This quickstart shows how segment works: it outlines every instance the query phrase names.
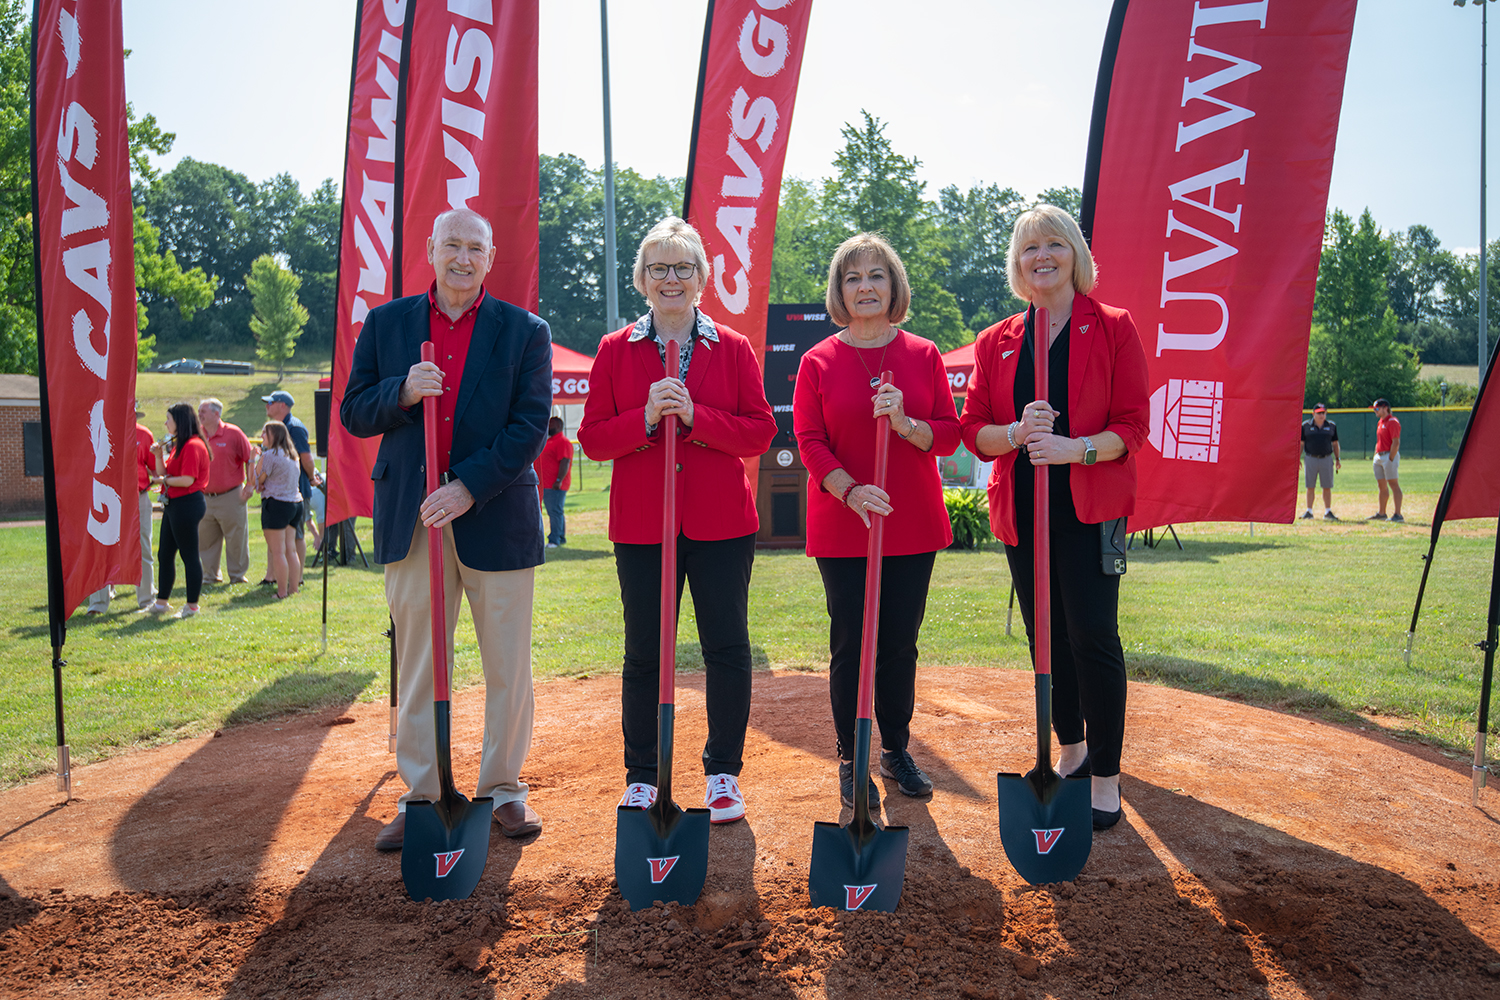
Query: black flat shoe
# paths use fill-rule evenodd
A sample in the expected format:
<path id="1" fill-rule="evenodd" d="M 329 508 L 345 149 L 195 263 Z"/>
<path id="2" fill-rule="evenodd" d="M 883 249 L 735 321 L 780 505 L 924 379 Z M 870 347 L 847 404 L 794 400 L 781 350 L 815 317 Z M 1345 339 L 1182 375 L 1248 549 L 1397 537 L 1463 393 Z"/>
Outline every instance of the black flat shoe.
<path id="1" fill-rule="evenodd" d="M 1063 777 L 1092 777 L 1091 760 L 1091 755 L 1086 754 L 1085 758 L 1078 768 Z"/>
<path id="2" fill-rule="evenodd" d="M 1123 808 L 1110 812 L 1104 811 L 1093 808 L 1092 813 L 1092 825 L 1094 830 L 1106 830 L 1116 825 L 1121 819 L 1123 815 Z"/>

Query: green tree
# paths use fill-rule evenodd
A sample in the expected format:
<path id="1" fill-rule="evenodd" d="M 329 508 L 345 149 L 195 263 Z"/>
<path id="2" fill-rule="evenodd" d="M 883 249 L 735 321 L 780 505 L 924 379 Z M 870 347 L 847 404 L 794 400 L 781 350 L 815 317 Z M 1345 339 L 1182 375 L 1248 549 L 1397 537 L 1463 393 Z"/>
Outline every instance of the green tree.
<path id="1" fill-rule="evenodd" d="M 30 45 L 31 31 L 26 12 L 30 5 L 18 0 L 6 0 L 0 8 L 0 371 L 37 373 L 35 298 L 33 266 L 29 104 Z"/>
<path id="2" fill-rule="evenodd" d="M 1008 283 L 1006 261 L 1011 234 L 1017 219 L 1029 206 L 1013 188 L 991 185 L 975 186 L 966 192 L 951 184 L 939 194 L 939 218 L 948 264 L 941 276 L 944 284 L 955 296 L 967 330 L 978 331 L 1023 308 L 1024 304 L 1012 292 Z"/>
<path id="3" fill-rule="evenodd" d="M 199 267 L 184 273 L 169 250 L 161 253 L 159 232 L 146 219 L 142 208 L 136 207 L 134 211 L 134 230 L 136 285 L 141 294 L 137 301 L 138 343 L 138 367 L 145 371 L 156 357 L 155 337 L 144 334 L 149 322 L 144 297 L 151 296 L 161 301 L 175 303 L 181 316 L 186 319 L 212 303 L 218 279 L 207 277 Z"/>
<path id="4" fill-rule="evenodd" d="M 284 376 L 285 362 L 294 354 L 296 342 L 309 318 L 308 311 L 299 303 L 297 294 L 302 282 L 297 275 L 283 267 L 273 256 L 266 254 L 256 259 L 245 279 L 253 304 L 254 314 L 249 323 L 258 343 L 257 356 L 268 363 L 277 366 L 279 382 Z"/>
<path id="5" fill-rule="evenodd" d="M 837 244 L 823 214 L 821 182 L 784 176 L 778 207 L 770 284 L 770 302 L 787 304 L 823 302 L 825 298 L 828 266 L 832 251 Z"/>
<path id="6" fill-rule="evenodd" d="M 1052 205 L 1068 212 L 1076 221 L 1080 217 L 1082 197 L 1080 189 L 1071 187 L 1054 187 L 1046 189 L 1040 193 L 1030 207 L 1045 204 Z"/>
<path id="7" fill-rule="evenodd" d="M 332 179 L 327 179 L 288 217 L 281 241 L 289 267 L 301 280 L 300 302 L 308 309 L 309 319 L 300 343 L 303 350 L 317 349 L 331 354 L 336 334 L 338 263 L 342 205 L 339 190 Z"/>
<path id="8" fill-rule="evenodd" d="M 912 288 L 911 313 L 902 326 L 935 342 L 941 350 L 949 350 L 972 339 L 954 294 L 940 282 L 948 263 L 931 204 L 922 198 L 926 184 L 915 177 L 921 161 L 897 154 L 885 134 L 885 125 L 866 111 L 862 111 L 862 125 L 846 124 L 840 130 L 846 144 L 833 161 L 838 174 L 824 183 L 824 211 L 831 227 L 844 230 L 843 237 L 862 231 L 881 232 L 901 256 Z"/>
<path id="9" fill-rule="evenodd" d="M 1409 405 L 1416 397 L 1420 364 L 1410 346 L 1397 342 L 1399 323 L 1389 304 L 1386 279 L 1390 263 L 1390 245 L 1382 235 L 1367 208 L 1356 225 L 1342 210 L 1334 209 L 1328 221 L 1317 282 L 1309 353 L 1306 400 L 1326 402 L 1329 406 L 1362 406 L 1383 395 L 1395 405 Z"/>

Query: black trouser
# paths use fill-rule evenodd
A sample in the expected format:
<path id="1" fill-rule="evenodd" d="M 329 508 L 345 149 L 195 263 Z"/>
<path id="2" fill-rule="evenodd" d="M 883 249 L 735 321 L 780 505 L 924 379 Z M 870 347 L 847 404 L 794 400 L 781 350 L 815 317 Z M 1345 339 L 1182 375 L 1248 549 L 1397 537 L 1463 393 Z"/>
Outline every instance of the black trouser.
<path id="1" fill-rule="evenodd" d="M 913 712 L 918 635 L 924 616 L 935 552 L 882 557 L 878 633 L 875 666 L 873 715 L 879 729 L 882 749 L 893 752 L 907 749 Z M 855 726 L 864 609 L 866 557 L 818 557 L 817 562 L 824 583 L 827 609 L 830 617 L 830 649 L 829 690 L 839 759 L 847 761 L 854 758 Z"/>
<path id="2" fill-rule="evenodd" d="M 747 626 L 748 594 L 754 555 L 755 534 L 717 541 L 696 541 L 679 534 L 677 541 L 676 593 L 679 611 L 684 582 L 690 584 L 705 670 L 708 735 L 703 754 L 704 774 L 740 774 L 751 696 L 751 652 Z M 627 782 L 657 785 L 657 765 L 661 583 L 661 545 L 614 543 L 624 614 L 625 645 L 622 682 L 622 724 Z"/>
<path id="3" fill-rule="evenodd" d="M 164 507 L 158 547 L 158 600 L 165 602 L 170 595 L 175 582 L 175 559 L 180 552 L 183 561 L 187 604 L 198 603 L 202 582 L 202 567 L 199 552 L 199 525 L 206 512 L 206 499 L 200 490 L 184 496 L 167 498 Z"/>
<path id="4" fill-rule="evenodd" d="M 1118 627 L 1119 577 L 1102 573 L 1100 535 L 1097 525 L 1085 525 L 1083 531 L 1051 533 L 1051 659 L 1053 726 L 1062 745 L 1087 741 L 1093 775 L 1104 777 L 1118 775 L 1123 742 L 1127 685 L 1123 653 Z M 1023 526 L 1020 545 L 1005 548 L 1035 662 L 1033 615 L 1033 549 L 1029 526 Z"/>

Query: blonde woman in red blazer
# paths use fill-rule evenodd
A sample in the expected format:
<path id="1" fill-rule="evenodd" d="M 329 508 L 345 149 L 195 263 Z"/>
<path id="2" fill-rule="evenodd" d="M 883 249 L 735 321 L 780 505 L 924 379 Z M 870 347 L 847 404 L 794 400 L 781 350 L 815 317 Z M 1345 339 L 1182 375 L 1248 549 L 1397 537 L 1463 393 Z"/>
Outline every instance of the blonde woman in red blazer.
<path id="1" fill-rule="evenodd" d="M 738 784 L 751 695 L 751 655 L 747 624 L 748 594 L 758 521 L 753 492 L 742 459 L 764 454 L 777 431 L 754 352 L 746 338 L 696 308 L 712 273 L 696 229 L 674 216 L 658 223 L 642 241 L 635 264 L 634 285 L 651 307 L 637 322 L 604 337 L 597 351 L 578 439 L 587 457 L 612 461 L 609 532 L 621 587 L 625 632 L 621 709 L 627 786 L 621 805 L 647 806 L 655 800 L 663 481 L 662 419 L 672 413 L 679 418 L 676 473 L 678 601 L 685 581 L 691 588 L 705 668 L 708 733 L 703 760 L 711 822 L 731 822 L 744 817 L 744 798 Z M 665 371 L 664 333 L 681 341 L 680 370 Z"/>
<path id="2" fill-rule="evenodd" d="M 992 527 L 1004 544 L 1029 636 L 1033 632 L 1033 469 L 1062 464 L 1049 480 L 1052 577 L 1052 632 L 1053 722 L 1061 745 L 1060 774 L 1092 774 L 1093 826 L 1104 830 L 1120 820 L 1119 768 L 1124 732 L 1126 677 L 1117 620 L 1119 577 L 1103 573 L 1100 524 L 1132 513 L 1136 490 L 1135 452 L 1146 442 L 1149 405 L 1145 354 L 1129 312 L 1090 299 L 1095 282 L 1095 264 L 1076 222 L 1064 210 L 1044 205 L 1022 215 L 1015 227 L 1008 254 L 1008 275 L 1014 292 L 1049 310 L 1049 387 L 1034 386 L 1032 310 L 1017 314 L 979 333 L 975 348 L 975 369 L 961 421 L 966 447 L 994 464 L 988 488 Z"/>

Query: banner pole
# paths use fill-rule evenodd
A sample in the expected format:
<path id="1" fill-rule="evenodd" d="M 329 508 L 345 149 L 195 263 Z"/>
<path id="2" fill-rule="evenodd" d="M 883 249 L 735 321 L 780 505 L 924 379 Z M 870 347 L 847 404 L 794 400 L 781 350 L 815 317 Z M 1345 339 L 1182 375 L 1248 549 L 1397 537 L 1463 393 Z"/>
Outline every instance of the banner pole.
<path id="1" fill-rule="evenodd" d="M 681 216 L 685 221 L 689 220 L 697 150 L 699 141 L 702 110 L 703 105 L 715 7 L 715 0 L 708 0 L 694 107 L 694 114 L 690 140 L 689 154 L 685 177 L 683 203 Z"/>
<path id="2" fill-rule="evenodd" d="M 1478 806 L 1480 789 L 1486 786 L 1488 773 L 1485 758 L 1485 750 L 1493 673 L 1497 641 L 1497 633 L 1500 629 L 1500 521 L 1497 521 L 1496 543 L 1485 637 L 1483 641 L 1477 644 L 1485 654 L 1476 732 L 1474 761 L 1472 772 L 1473 783 L 1472 804 Z"/>

